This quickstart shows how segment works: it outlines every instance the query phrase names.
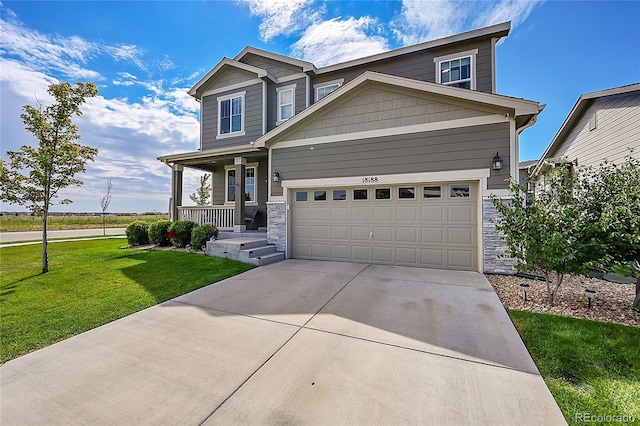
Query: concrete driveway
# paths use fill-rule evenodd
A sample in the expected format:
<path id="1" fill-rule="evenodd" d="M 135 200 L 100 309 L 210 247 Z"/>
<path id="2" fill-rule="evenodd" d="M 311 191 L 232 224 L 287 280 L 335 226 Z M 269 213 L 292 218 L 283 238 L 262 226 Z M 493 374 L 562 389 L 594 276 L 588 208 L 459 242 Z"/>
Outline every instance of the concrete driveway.
<path id="1" fill-rule="evenodd" d="M 132 424 L 205 425 L 224 424 L 533 424 L 567 424 L 486 277 L 478 273 L 316 261 L 289 260 L 251 271 L 169 301 L 14 360 L 0 367 L 0 422 L 5 425 Z"/>

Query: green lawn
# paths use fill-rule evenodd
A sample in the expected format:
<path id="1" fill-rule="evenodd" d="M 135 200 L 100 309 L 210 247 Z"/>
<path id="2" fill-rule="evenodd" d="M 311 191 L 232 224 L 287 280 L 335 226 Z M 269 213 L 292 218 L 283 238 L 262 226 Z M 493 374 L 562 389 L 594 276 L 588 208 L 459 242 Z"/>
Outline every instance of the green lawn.
<path id="1" fill-rule="evenodd" d="M 50 273 L 41 274 L 41 244 L 0 248 L 0 363 L 98 326 L 204 286 L 248 270 L 253 267 L 239 262 L 205 256 L 201 254 L 169 251 L 145 251 L 137 249 L 121 249 L 126 243 L 126 239 L 99 240 L 57 243 L 49 245 Z"/>
<path id="2" fill-rule="evenodd" d="M 72 215 L 61 216 L 50 216 L 48 222 L 48 230 L 93 229 L 102 228 L 102 217 L 99 215 Z M 42 219 L 38 217 L 34 216 L 3 214 L 0 218 L 0 232 L 31 231 L 42 231 Z M 107 216 L 105 222 L 106 228 L 124 228 L 134 220 L 143 220 L 149 222 L 154 222 L 160 219 L 167 219 L 167 215 L 159 214 L 157 215 L 114 216 Z"/>
<path id="3" fill-rule="evenodd" d="M 634 422 L 608 421 L 604 416 L 629 416 L 635 418 L 635 422 L 640 422 L 640 328 L 558 316 L 518 311 L 509 311 L 510 315 L 560 408 L 569 424 L 582 424 L 589 415 L 589 424 L 639 424 Z M 597 420 L 600 415 L 602 422 L 590 420 Z"/>

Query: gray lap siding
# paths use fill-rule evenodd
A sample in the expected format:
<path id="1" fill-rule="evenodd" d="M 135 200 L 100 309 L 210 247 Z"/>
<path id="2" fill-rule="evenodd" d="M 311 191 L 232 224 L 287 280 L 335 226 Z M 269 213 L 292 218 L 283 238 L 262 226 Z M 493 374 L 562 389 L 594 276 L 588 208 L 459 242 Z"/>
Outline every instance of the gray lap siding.
<path id="1" fill-rule="evenodd" d="M 310 151 L 309 146 L 272 149 L 272 168 L 279 171 L 282 179 L 289 180 L 361 176 L 480 169 L 489 169 L 492 159 L 497 151 L 505 163 L 502 171 L 492 171 L 488 181 L 488 189 L 504 189 L 508 186 L 504 179 L 508 176 L 510 160 L 510 127 L 509 122 L 485 125 L 418 133 L 321 144 L 314 145 L 314 149 Z M 272 187 L 272 196 L 282 195 L 282 187 L 274 183 Z"/>
<path id="2" fill-rule="evenodd" d="M 228 147 L 247 145 L 263 134 L 262 120 L 263 120 L 263 83 L 257 83 L 243 88 L 206 96 L 202 98 L 202 150 L 207 150 Z M 218 132 L 218 103 L 217 99 L 222 96 L 241 92 L 246 90 L 245 101 L 245 108 L 244 127 L 245 135 L 228 137 L 217 140 Z"/>

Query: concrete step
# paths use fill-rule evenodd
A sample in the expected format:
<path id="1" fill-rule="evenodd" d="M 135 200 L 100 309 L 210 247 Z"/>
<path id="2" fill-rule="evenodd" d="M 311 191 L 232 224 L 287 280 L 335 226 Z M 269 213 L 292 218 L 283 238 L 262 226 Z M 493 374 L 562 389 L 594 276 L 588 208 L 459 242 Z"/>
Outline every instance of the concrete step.
<path id="1" fill-rule="evenodd" d="M 241 257 L 246 256 L 246 258 L 253 258 L 257 257 L 262 256 L 276 252 L 275 245 L 266 245 L 264 246 L 251 248 L 244 250 L 240 252 Z"/>
<path id="2" fill-rule="evenodd" d="M 258 266 L 262 266 L 281 261 L 285 259 L 285 254 L 282 252 L 273 252 L 275 253 L 268 254 L 260 257 L 250 258 L 248 263 L 250 263 Z"/>

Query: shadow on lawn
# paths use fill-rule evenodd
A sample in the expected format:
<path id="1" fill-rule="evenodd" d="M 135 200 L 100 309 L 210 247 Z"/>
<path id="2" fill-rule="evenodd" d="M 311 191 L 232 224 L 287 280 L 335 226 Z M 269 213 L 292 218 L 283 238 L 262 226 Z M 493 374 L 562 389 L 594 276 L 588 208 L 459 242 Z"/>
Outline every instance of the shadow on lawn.
<path id="1" fill-rule="evenodd" d="M 19 283 L 26 281 L 35 277 L 41 275 L 41 273 L 36 273 L 24 277 L 20 279 L 10 282 L 0 286 L 0 298 L 7 296 L 14 293 Z"/>

